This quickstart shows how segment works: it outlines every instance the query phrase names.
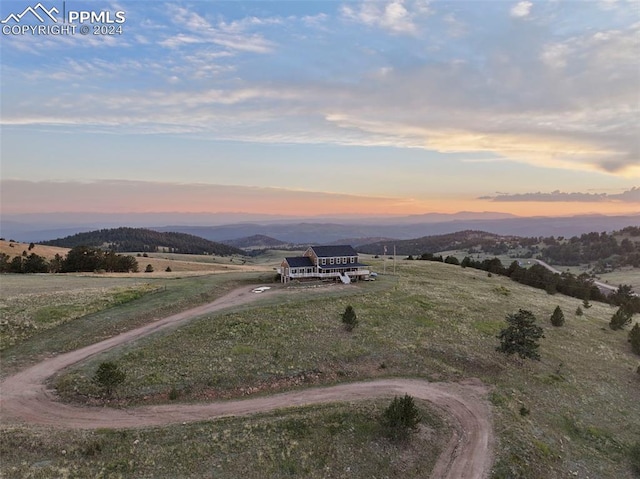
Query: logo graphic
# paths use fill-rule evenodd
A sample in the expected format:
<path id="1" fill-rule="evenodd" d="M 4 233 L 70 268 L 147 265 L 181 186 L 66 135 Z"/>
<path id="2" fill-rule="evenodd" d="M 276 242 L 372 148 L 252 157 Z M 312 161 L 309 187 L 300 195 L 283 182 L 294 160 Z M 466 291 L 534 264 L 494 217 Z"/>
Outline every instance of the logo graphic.
<path id="1" fill-rule="evenodd" d="M 8 15 L 6 19 L 0 21 L 0 23 L 5 24 L 12 20 L 16 23 L 20 23 L 23 17 L 28 13 L 30 13 L 38 19 L 41 24 L 45 22 L 44 14 L 55 23 L 59 22 L 58 21 L 54 14 L 58 14 L 59 10 L 55 7 L 53 7 L 49 10 L 46 9 L 42 4 L 43 3 L 39 3 L 33 7 L 29 6 L 23 12 L 19 14 L 12 13 Z"/>
<path id="2" fill-rule="evenodd" d="M 17 37 L 28 35 L 62 35 L 66 36 L 71 35 L 114 36 L 123 34 L 123 25 L 126 21 L 126 12 L 121 10 L 99 10 L 95 9 L 87 10 L 68 9 L 66 0 L 62 0 L 61 5 L 61 10 L 55 6 L 48 9 L 40 2 L 33 6 L 26 7 L 21 13 L 13 12 L 0 21 L 2 35 Z"/>

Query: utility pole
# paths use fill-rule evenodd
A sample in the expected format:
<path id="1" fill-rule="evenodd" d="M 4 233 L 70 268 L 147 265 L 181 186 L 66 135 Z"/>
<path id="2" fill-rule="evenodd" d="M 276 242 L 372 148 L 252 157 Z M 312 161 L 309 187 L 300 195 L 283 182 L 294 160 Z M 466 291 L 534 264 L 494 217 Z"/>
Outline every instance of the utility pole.
<path id="1" fill-rule="evenodd" d="M 396 246 L 394 243 L 394 248 L 393 265 L 393 272 L 395 276 L 396 270 Z"/>
<path id="2" fill-rule="evenodd" d="M 386 262 L 387 248 L 385 244 L 383 251 L 383 274 L 386 274 Z"/>

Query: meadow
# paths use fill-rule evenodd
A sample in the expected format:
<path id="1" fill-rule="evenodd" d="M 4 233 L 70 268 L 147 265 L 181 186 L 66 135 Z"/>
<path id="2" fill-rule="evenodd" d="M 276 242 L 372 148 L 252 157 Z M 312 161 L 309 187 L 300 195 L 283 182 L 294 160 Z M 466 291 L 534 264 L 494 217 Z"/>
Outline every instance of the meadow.
<path id="1" fill-rule="evenodd" d="M 595 302 L 580 318 L 574 314 L 581 301 L 536 290 L 484 272 L 440 263 L 398 260 L 396 274 L 380 275 L 377 281 L 327 288 L 296 285 L 285 294 L 265 297 L 262 303 L 206 316 L 178 328 L 111 351 L 64 372 L 51 381 L 65 401 L 116 406 L 229 398 L 376 377 L 419 377 L 434 381 L 455 381 L 475 376 L 490 386 L 497 444 L 493 478 L 634 477 L 628 458 L 629 447 L 640 440 L 640 375 L 636 373 L 640 359 L 631 352 L 626 331 L 612 331 L 606 326 L 615 309 Z M 169 467 L 161 476 L 218 477 L 258 477 L 267 470 L 267 477 L 423 477 L 447 430 L 446 422 L 424 404 L 420 405 L 430 419 L 421 433 L 426 444 L 397 447 L 383 440 L 376 429 L 381 403 L 362 402 L 284 411 L 278 414 L 135 431 L 51 432 L 43 428 L 2 428 L 3 474 L 17 478 L 54 469 L 80 467 L 91 477 L 150 476 L 151 467 Z M 33 353 L 69 350 L 108 334 L 105 315 L 126 329 L 161 314 L 207 300 L 241 283 L 266 281 L 268 272 L 182 278 L 155 285 L 168 288 L 69 322 L 8 349 L 14 365 L 29 363 Z M 496 352 L 496 334 L 506 325 L 504 317 L 522 308 L 533 312 L 546 333 L 540 344 L 541 361 L 519 361 Z M 112 359 L 128 374 L 115 399 L 104 399 L 90 380 L 99 362 Z M 353 305 L 360 323 L 351 334 L 344 330 L 339 318 L 347 305 Z M 557 329 L 548 320 L 557 305 L 563 309 L 567 323 Z M 81 332 L 82 341 L 69 337 L 70 327 Z M 165 458 L 174 452 L 182 459 L 169 464 Z M 95 323 L 104 325 L 94 333 L 84 329 Z M 226 437 L 225 450 L 212 438 Z M 88 460 L 82 467 L 70 459 L 79 457 Z M 292 432 L 282 426 L 297 420 Z M 368 259 L 379 272 L 383 265 Z M 400 453 L 401 465 L 392 459 Z M 55 341 L 41 339 L 54 335 Z"/>

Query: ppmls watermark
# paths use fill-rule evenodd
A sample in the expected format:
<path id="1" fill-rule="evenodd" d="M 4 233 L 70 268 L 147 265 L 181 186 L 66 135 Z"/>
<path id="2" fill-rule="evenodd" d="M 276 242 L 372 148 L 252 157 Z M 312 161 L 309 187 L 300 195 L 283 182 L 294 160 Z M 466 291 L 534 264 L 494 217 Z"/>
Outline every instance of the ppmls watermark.
<path id="1" fill-rule="evenodd" d="M 40 2 L 33 6 L 28 6 L 19 12 L 12 12 L 0 21 L 2 25 L 2 34 L 14 36 L 37 35 L 122 35 L 127 13 L 123 11 L 99 10 L 79 10 L 68 8 L 65 0 L 60 6 L 50 6 L 46 7 Z"/>

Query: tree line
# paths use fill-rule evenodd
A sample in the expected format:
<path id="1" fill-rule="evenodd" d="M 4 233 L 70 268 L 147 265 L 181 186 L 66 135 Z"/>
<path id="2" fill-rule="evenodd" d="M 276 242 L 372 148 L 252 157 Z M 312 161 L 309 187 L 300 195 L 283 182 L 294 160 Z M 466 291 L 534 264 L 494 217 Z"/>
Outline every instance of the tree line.
<path id="1" fill-rule="evenodd" d="M 102 271 L 109 272 L 138 272 L 138 264 L 136 258 L 132 256 L 117 254 L 113 251 L 104 251 L 100 249 L 86 246 L 76 246 L 69 251 L 65 257 L 56 254 L 53 259 L 49 260 L 34 253 L 29 254 L 23 253 L 23 256 L 16 256 L 12 258 L 4 253 L 0 253 L 0 273 L 57 273 Z"/>
<path id="2" fill-rule="evenodd" d="M 552 263 L 573 266 L 586 263 L 599 262 L 608 262 L 610 267 L 614 268 L 627 265 L 640 268 L 640 241 L 632 241 L 627 235 L 631 237 L 639 236 L 640 228 L 628 227 L 617 233 L 609 234 L 605 232 L 599 233 L 594 232 L 572 237 L 567 240 L 558 241 L 554 238 L 547 238 L 542 240 L 547 246 L 541 251 L 541 258 Z M 618 239 L 619 234 L 626 236 Z"/>
<path id="3" fill-rule="evenodd" d="M 589 301 L 590 300 L 621 306 L 632 313 L 640 313 L 640 297 L 635 296 L 630 285 L 621 285 L 614 293 L 606 295 L 595 285 L 591 277 L 585 273 L 578 275 L 566 272 L 560 274 L 554 273 L 541 265 L 535 264 L 528 268 L 521 267 L 517 261 L 513 261 L 507 269 L 498 257 L 479 261 L 467 256 L 460 262 L 455 256 L 448 256 L 444 258 L 440 255 L 434 255 L 426 252 L 417 259 L 440 262 L 486 271 L 491 274 L 506 276 L 519 283 L 545 290 L 550 294 L 560 293 L 569 296 Z"/>
<path id="4" fill-rule="evenodd" d="M 434 254 L 440 251 L 457 250 L 466 250 L 469 255 L 481 253 L 492 255 L 508 255 L 519 258 L 535 258 L 544 260 L 552 264 L 565 265 L 593 264 L 598 271 L 610 270 L 624 266 L 640 267 L 640 227 L 629 226 L 612 233 L 588 233 L 568 238 L 562 236 L 536 237 L 503 236 L 481 231 L 467 230 L 449 234 L 429 236 L 414 239 L 394 241 L 397 253 L 403 255 L 419 255 L 424 252 Z M 380 254 L 388 240 L 357 247 L 359 252 L 374 254 Z"/>

